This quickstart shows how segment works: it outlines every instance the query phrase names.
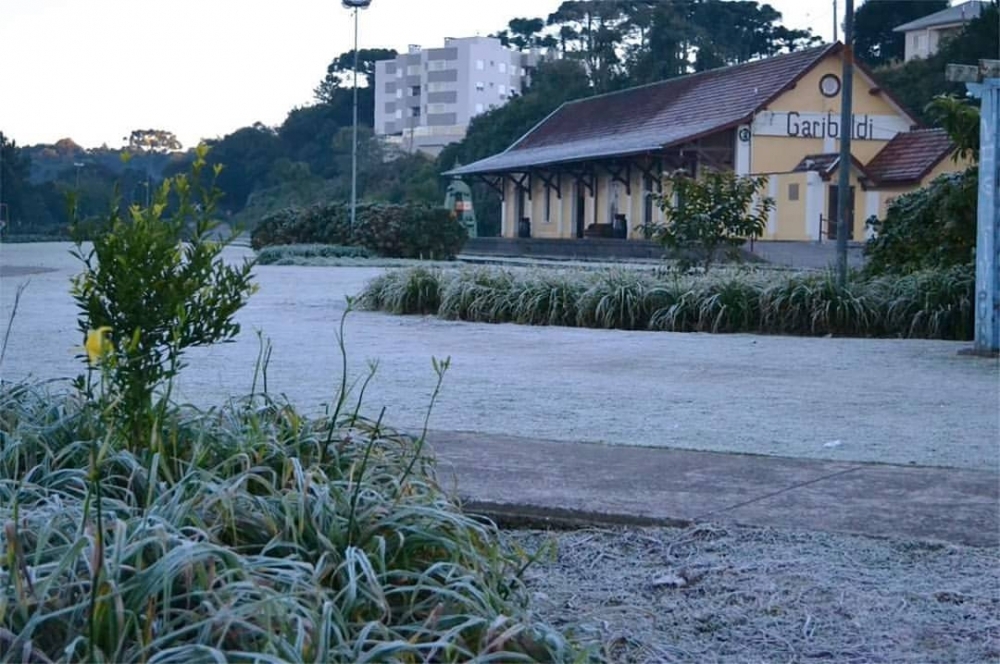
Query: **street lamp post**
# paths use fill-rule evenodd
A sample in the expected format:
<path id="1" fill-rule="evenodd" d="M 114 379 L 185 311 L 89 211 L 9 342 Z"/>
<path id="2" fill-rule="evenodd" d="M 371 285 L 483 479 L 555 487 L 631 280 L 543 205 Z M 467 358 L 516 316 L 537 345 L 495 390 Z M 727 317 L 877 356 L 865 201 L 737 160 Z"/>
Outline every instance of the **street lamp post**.
<path id="1" fill-rule="evenodd" d="M 358 14 L 359 10 L 367 8 L 371 5 L 372 0 L 341 0 L 343 7 L 354 10 L 354 56 L 353 79 L 353 118 L 352 151 L 351 195 L 350 212 L 350 223 L 352 230 L 355 226 L 357 199 L 357 158 L 358 136 L 358 88 L 357 81 L 358 59 Z"/>

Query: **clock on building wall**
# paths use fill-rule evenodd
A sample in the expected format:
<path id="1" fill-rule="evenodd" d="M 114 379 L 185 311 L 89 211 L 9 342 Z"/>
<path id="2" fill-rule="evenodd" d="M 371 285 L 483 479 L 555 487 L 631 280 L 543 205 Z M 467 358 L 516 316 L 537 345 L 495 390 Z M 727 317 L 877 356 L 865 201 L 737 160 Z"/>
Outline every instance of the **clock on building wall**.
<path id="1" fill-rule="evenodd" d="M 822 94 L 826 97 L 835 97 L 840 93 L 841 87 L 841 81 L 835 74 L 826 74 L 820 79 L 819 88 Z"/>

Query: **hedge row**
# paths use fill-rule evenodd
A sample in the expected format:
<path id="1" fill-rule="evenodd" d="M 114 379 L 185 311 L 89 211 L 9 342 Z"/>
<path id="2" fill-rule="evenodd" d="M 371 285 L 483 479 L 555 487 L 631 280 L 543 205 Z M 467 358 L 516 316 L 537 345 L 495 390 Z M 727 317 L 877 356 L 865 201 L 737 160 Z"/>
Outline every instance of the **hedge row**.
<path id="1" fill-rule="evenodd" d="M 402 258 L 450 259 L 459 253 L 467 237 L 465 229 L 443 208 L 420 204 L 405 204 L 401 205 L 365 203 L 357 206 L 355 227 L 350 224 L 350 207 L 343 203 L 324 203 L 301 208 L 287 208 L 264 217 L 251 234 L 251 246 L 257 250 L 267 246 L 294 244 L 324 244 L 362 247 L 380 256 Z"/>
<path id="2" fill-rule="evenodd" d="M 359 299 L 361 307 L 399 314 L 436 314 L 444 318 L 480 322 L 682 332 L 741 333 L 867 337 L 891 337 L 971 340 L 974 327 L 974 269 L 969 265 L 946 270 L 917 272 L 903 277 L 853 278 L 845 288 L 838 287 L 833 274 L 785 274 L 745 272 L 705 276 L 666 278 L 631 270 L 618 270 L 595 273 L 580 271 L 516 271 L 488 268 L 444 272 L 422 268 L 387 272 L 369 283 Z"/>

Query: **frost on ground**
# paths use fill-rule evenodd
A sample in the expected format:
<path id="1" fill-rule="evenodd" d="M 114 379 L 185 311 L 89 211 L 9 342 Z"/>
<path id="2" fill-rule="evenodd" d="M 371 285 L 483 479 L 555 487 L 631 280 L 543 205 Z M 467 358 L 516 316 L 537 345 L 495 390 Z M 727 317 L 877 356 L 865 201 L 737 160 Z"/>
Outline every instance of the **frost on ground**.
<path id="1" fill-rule="evenodd" d="M 430 358 L 453 358 L 429 424 L 433 429 L 509 435 L 530 438 L 679 448 L 846 461 L 996 469 L 1000 466 L 999 364 L 956 354 L 969 344 L 941 341 L 717 335 L 478 324 L 357 311 L 348 317 L 346 335 L 350 379 L 365 375 L 368 359 L 378 360 L 381 367 L 365 394 L 367 411 L 375 417 L 384 405 L 394 427 L 420 429 L 436 379 Z M 203 405 L 217 404 L 251 389 L 258 352 L 258 330 L 273 342 L 267 387 L 313 414 L 332 399 L 341 374 L 335 334 L 348 295 L 356 294 L 383 269 L 261 266 L 255 270 L 260 290 L 237 316 L 244 329 L 235 342 L 193 350 L 174 390 L 179 399 Z M 53 270 L 29 276 L 3 278 L 0 290 L 0 321 L 8 318 L 17 284 L 27 281 L 2 368 L 4 380 L 64 378 L 82 371 L 76 348 L 81 344 L 68 279 L 80 269 L 66 244 L 0 246 L 0 265 Z M 247 251 L 230 247 L 226 256 L 239 259 Z"/>
<path id="2" fill-rule="evenodd" d="M 542 618 L 600 646 L 611 662 L 718 663 L 760 664 L 798 662 L 960 664 L 992 664 L 1000 660 L 1000 568 L 997 551 L 933 543 L 702 524 L 684 529 L 591 529 L 563 532 L 507 531 L 507 541 L 528 551 L 547 551 L 526 573 L 527 586 L 533 595 L 532 609 Z"/>

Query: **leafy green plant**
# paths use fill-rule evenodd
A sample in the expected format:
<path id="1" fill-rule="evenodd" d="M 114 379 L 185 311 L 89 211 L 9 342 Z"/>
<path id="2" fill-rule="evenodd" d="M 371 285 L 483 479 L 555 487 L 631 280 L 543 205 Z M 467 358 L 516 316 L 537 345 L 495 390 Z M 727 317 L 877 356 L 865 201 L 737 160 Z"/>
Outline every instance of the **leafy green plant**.
<path id="1" fill-rule="evenodd" d="M 168 401 L 171 381 L 182 368 L 185 349 L 233 339 L 240 328 L 233 318 L 255 288 L 251 280 L 252 260 L 236 266 L 226 264 L 221 255 L 230 240 L 216 239 L 218 224 L 212 217 L 220 192 L 199 185 L 207 148 L 200 147 L 190 177 L 181 175 L 165 180 L 153 197 L 149 207 L 131 206 L 125 215 L 116 201 L 88 250 L 78 241 L 75 254 L 84 264 L 84 271 L 73 280 L 72 294 L 79 311 L 78 323 L 81 334 L 109 327 L 114 346 L 103 363 L 108 403 L 132 446 L 149 443 L 155 414 L 154 393 L 162 387 L 161 403 Z M 166 217 L 168 202 L 174 203 L 175 211 Z M 86 390 L 85 378 L 78 379 L 79 386 Z"/>
<path id="2" fill-rule="evenodd" d="M 748 240 L 762 235 L 770 212 L 774 206 L 774 200 L 761 194 L 767 182 L 766 176 L 740 176 L 728 171 L 708 170 L 696 178 L 679 169 L 668 177 L 670 192 L 655 196 L 664 214 L 664 222 L 653 226 L 652 236 L 677 254 L 681 269 L 699 265 L 708 271 L 721 253 L 734 261 L 740 258 L 739 248 Z"/>

